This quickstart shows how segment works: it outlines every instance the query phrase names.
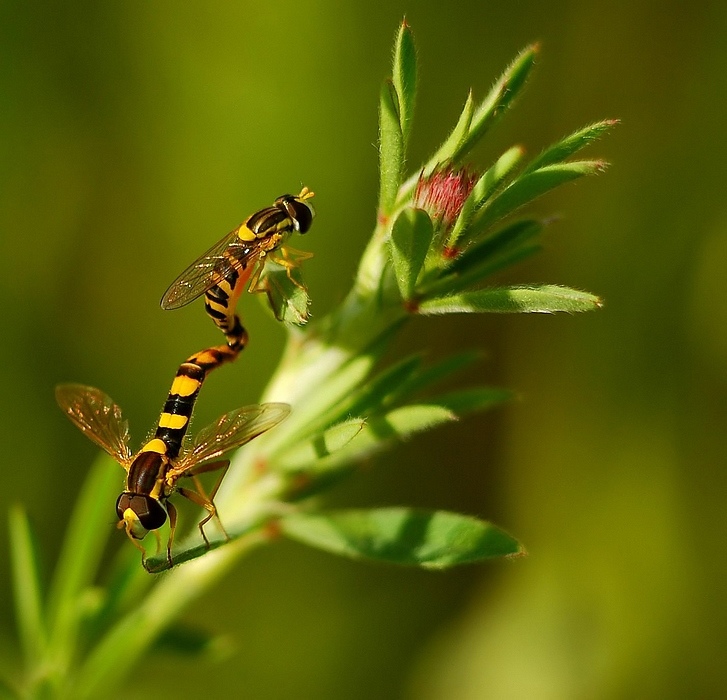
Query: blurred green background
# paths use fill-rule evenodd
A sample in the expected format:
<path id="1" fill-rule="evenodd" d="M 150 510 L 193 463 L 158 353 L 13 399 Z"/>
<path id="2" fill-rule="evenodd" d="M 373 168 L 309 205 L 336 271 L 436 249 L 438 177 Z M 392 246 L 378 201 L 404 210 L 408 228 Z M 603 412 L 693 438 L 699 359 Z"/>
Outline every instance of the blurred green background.
<path id="1" fill-rule="evenodd" d="M 621 126 L 585 154 L 614 162 L 607 174 L 555 192 L 537 203 L 532 213 L 561 215 L 542 255 L 507 274 L 507 281 L 563 283 L 603 295 L 604 311 L 580 317 L 445 318 L 411 323 L 397 350 L 428 348 L 433 359 L 459 347 L 483 348 L 487 356 L 472 377 L 517 390 L 519 399 L 503 409 L 418 438 L 385 456 L 331 495 L 330 503 L 352 505 L 412 504 L 467 512 L 492 520 L 523 540 L 530 557 L 438 574 L 348 562 L 286 542 L 254 554 L 188 612 L 187 620 L 233 637 L 235 653 L 216 664 L 163 656 L 152 657 L 124 698 L 188 697 L 277 699 L 708 698 L 727 694 L 726 530 L 727 314 L 727 212 L 724 169 L 727 114 L 727 3 L 657 2 L 391 2 L 23 3 L 7 0 L 0 5 L 0 179 L 2 531 L 8 504 L 22 501 L 32 513 L 51 571 L 70 507 L 95 452 L 54 406 L 53 385 L 63 380 L 100 386 L 123 406 L 137 445 L 153 425 L 179 361 L 219 339 L 197 305 L 169 314 L 157 306 L 163 290 L 188 262 L 251 212 L 305 183 L 317 192 L 318 221 L 301 246 L 316 253 L 304 268 L 317 317 L 341 300 L 375 218 L 377 98 L 398 23 L 405 12 L 417 38 L 421 80 L 410 162 L 423 161 L 450 128 L 471 85 L 480 97 L 520 48 L 541 40 L 542 57 L 524 97 L 476 155 L 481 166 L 515 142 L 534 152 L 573 129 L 603 118 L 621 118 Z M 198 426 L 236 406 L 255 401 L 279 357 L 285 335 L 254 298 L 243 300 L 252 342 L 239 363 L 212 376 L 199 403 Z M 14 643 L 6 536 L 1 539 L 0 642 L 7 653 Z"/>

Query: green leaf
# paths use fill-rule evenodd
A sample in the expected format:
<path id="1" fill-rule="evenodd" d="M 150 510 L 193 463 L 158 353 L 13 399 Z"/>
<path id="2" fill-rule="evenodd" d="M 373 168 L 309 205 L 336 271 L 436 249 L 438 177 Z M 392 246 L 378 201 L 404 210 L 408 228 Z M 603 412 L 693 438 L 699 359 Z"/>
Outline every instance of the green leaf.
<path id="1" fill-rule="evenodd" d="M 542 232 L 544 225 L 541 220 L 527 219 L 514 222 L 502 228 L 468 249 L 451 263 L 448 272 L 461 274 L 477 268 L 494 256 L 504 250 L 510 249 L 536 237 Z"/>
<path id="2" fill-rule="evenodd" d="M 268 302 L 277 320 L 294 325 L 302 325 L 308 322 L 310 298 L 299 267 L 294 264 L 288 267 L 280 264 L 270 257 L 265 264 L 257 289 L 266 293 Z M 310 257 L 306 254 L 302 254 L 303 259 Z"/>
<path id="3" fill-rule="evenodd" d="M 416 373 L 408 380 L 402 384 L 401 389 L 398 393 L 400 397 L 410 397 L 420 391 L 433 385 L 447 377 L 457 372 L 478 360 L 483 356 L 479 350 L 466 350 L 448 357 Z"/>
<path id="4" fill-rule="evenodd" d="M 555 285 L 535 285 L 494 288 L 462 293 L 440 298 L 430 299 L 421 303 L 419 312 L 424 315 L 430 315 L 452 313 L 543 313 L 566 312 L 573 313 L 593 310 L 602 306 L 602 301 L 596 296 L 586 292 Z"/>
<path id="5" fill-rule="evenodd" d="M 276 468 L 286 471 L 291 471 L 309 468 L 315 468 L 316 463 L 343 448 L 357 436 L 365 425 L 365 419 L 355 418 L 342 422 L 289 450 L 276 460 Z"/>
<path id="6" fill-rule="evenodd" d="M 45 651 L 47 640 L 42 599 L 42 590 L 39 567 L 39 556 L 36 538 L 24 510 L 19 506 L 13 506 L 9 513 L 10 551 L 12 567 L 13 589 L 19 635 L 25 658 L 27 669 L 37 667 Z"/>
<path id="7" fill-rule="evenodd" d="M 549 165 L 521 176 L 500 193 L 486 206 L 481 210 L 481 214 L 474 221 L 470 235 L 474 235 L 485 230 L 494 222 L 510 214 L 525 204 L 534 200 L 540 196 L 564 183 L 569 182 L 587 175 L 593 175 L 604 171 L 607 164 L 602 161 L 574 161 L 572 162 Z"/>
<path id="8" fill-rule="evenodd" d="M 401 24 L 397 35 L 394 52 L 393 75 L 393 83 L 398 97 L 400 126 L 405 147 L 410 135 L 417 89 L 417 56 L 413 33 L 405 19 Z"/>
<path id="9" fill-rule="evenodd" d="M 316 492 L 343 476 L 354 467 L 355 463 L 370 455 L 387 447 L 397 440 L 401 440 L 415 433 L 457 420 L 457 416 L 450 410 L 435 403 L 399 407 L 380 416 L 369 416 L 361 431 L 344 447 L 336 452 L 318 461 L 307 471 L 301 471 L 299 475 L 307 477 L 301 482 L 296 482 L 291 485 L 292 497 L 296 498 Z"/>
<path id="10" fill-rule="evenodd" d="M 386 80 L 382 86 L 380 94 L 379 123 L 379 157 L 380 177 L 379 210 L 381 215 L 388 216 L 392 213 L 397 196 L 404 166 L 404 144 L 400 121 L 400 111 L 397 94 L 392 81 Z"/>
<path id="11" fill-rule="evenodd" d="M 92 584 L 107 538 L 116 530 L 109 526 L 114 517 L 114 502 L 123 485 L 123 469 L 107 455 L 101 455 L 93 464 L 76 502 L 69 523 L 50 592 L 49 603 L 50 652 L 53 657 L 54 667 L 61 673 L 72 656 L 76 643 L 81 607 L 79 603 L 82 593 Z"/>
<path id="12" fill-rule="evenodd" d="M 384 346 L 376 344 L 370 351 L 353 356 L 336 371 L 326 377 L 304 403 L 295 406 L 290 416 L 277 430 L 273 437 L 275 452 L 280 454 L 341 420 L 340 406 L 364 381 L 383 352 Z"/>
<path id="13" fill-rule="evenodd" d="M 225 538 L 222 534 L 212 534 L 209 530 L 205 530 L 209 540 L 209 547 L 202 541 L 196 528 L 192 533 L 175 547 L 172 553 L 172 565 L 170 566 L 165 549 L 163 553 L 148 556 L 143 566 L 148 573 L 156 574 L 161 573 L 186 562 L 196 559 L 223 546 L 236 546 L 244 539 L 259 535 L 261 526 L 271 517 L 267 514 L 260 512 L 256 520 L 230 525 L 225 516 L 224 511 L 220 515 L 230 539 Z"/>
<path id="14" fill-rule="evenodd" d="M 486 410 L 512 399 L 514 395 L 510 390 L 492 387 L 472 387 L 472 388 L 455 391 L 435 397 L 434 401 L 439 405 L 451 411 L 461 417 L 473 412 Z"/>
<path id="15" fill-rule="evenodd" d="M 521 220 L 513 223 L 488 236 L 477 244 L 470 247 L 452 262 L 450 266 L 442 271 L 442 276 L 424 287 L 420 295 L 425 298 L 450 294 L 476 286 L 499 269 L 510 266 L 540 249 L 538 245 L 525 245 L 540 235 L 544 226 L 543 222 L 535 220 Z"/>
<path id="16" fill-rule="evenodd" d="M 526 167 L 525 173 L 534 171 L 545 166 L 561 162 L 602 136 L 617 124 L 619 120 L 605 120 L 588 126 L 573 133 L 547 148 Z"/>
<path id="17" fill-rule="evenodd" d="M 365 436 L 370 438 L 375 446 L 383 441 L 395 438 L 402 439 L 414 433 L 429 429 L 447 422 L 457 420 L 457 416 L 448 409 L 429 403 L 425 403 L 401 407 L 393 410 L 382 416 L 374 416 L 369 418 L 365 428 L 351 447 L 360 452 L 363 446 Z"/>
<path id="18" fill-rule="evenodd" d="M 382 407 L 388 408 L 395 398 L 400 396 L 401 390 L 421 365 L 421 355 L 412 355 L 394 364 L 370 379 L 342 403 L 339 409 L 339 415 L 343 416 L 358 415 L 367 415 L 377 412 L 381 412 Z"/>
<path id="19" fill-rule="evenodd" d="M 512 171 L 520 161 L 524 152 L 521 147 L 517 146 L 505 152 L 480 178 L 473 188 L 460 213 L 447 240 L 447 246 L 454 249 L 460 237 L 465 234 L 476 212 L 480 210 L 494 193 L 502 182 Z"/>
<path id="20" fill-rule="evenodd" d="M 280 522 L 283 533 L 291 538 L 328 552 L 356 559 L 367 559 L 396 564 L 417 566 L 428 569 L 442 569 L 461 564 L 479 562 L 490 558 L 524 553 L 522 547 L 514 538 L 487 522 L 463 515 L 444 511 L 428 511 L 410 508 L 382 508 L 367 510 L 342 510 L 316 514 L 300 513 L 285 516 Z"/>
<path id="21" fill-rule="evenodd" d="M 402 298 L 407 301 L 413 296 L 417 280 L 429 250 L 433 236 L 433 226 L 430 217 L 424 210 L 407 207 L 400 212 L 393 225 L 391 239 L 391 253 L 396 279 Z"/>
<path id="22" fill-rule="evenodd" d="M 468 272 L 452 280 L 448 287 L 447 294 L 463 291 L 474 286 L 478 286 L 489 277 L 501 270 L 508 269 L 541 251 L 543 246 L 539 243 L 521 245 L 512 249 L 505 249 L 479 267 Z"/>
<path id="23" fill-rule="evenodd" d="M 437 168 L 448 163 L 453 161 L 455 156 L 467 138 L 471 124 L 474 111 L 474 99 L 472 91 L 470 90 L 464 106 L 459 118 L 454 128 L 445 141 L 430 160 L 425 169 L 425 174 L 429 174 Z"/>
<path id="24" fill-rule="evenodd" d="M 534 64 L 539 49 L 538 45 L 531 45 L 522 51 L 507 68 L 474 113 L 468 135 L 453 155 L 455 161 L 461 162 L 489 130 L 502 116 L 512 104 L 524 86 Z"/>

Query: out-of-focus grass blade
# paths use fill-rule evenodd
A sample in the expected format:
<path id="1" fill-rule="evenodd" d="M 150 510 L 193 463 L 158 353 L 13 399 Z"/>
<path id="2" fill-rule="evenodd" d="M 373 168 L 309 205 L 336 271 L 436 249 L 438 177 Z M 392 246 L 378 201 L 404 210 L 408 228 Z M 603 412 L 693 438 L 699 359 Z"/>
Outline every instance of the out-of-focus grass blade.
<path id="1" fill-rule="evenodd" d="M 105 590 L 106 595 L 97 613 L 87 622 L 88 636 L 92 643 L 103 634 L 110 625 L 114 623 L 119 615 L 127 611 L 134 603 L 140 599 L 146 589 L 152 585 L 154 580 L 141 565 L 139 552 L 136 548 L 127 546 L 125 542 L 121 549 L 117 552 Z"/>
<path id="2" fill-rule="evenodd" d="M 485 410 L 512 399 L 514 394 L 510 390 L 492 387 L 475 387 L 467 389 L 459 390 L 438 396 L 433 399 L 439 405 L 450 410 L 457 415 L 461 417 L 473 412 Z"/>
<path id="3" fill-rule="evenodd" d="M 47 635 L 44 619 L 38 550 L 36 538 L 24 510 L 19 506 L 13 506 L 9 513 L 10 549 L 12 567 L 14 599 L 19 633 L 27 669 L 31 669 L 39 664 L 46 649 Z"/>
<path id="4" fill-rule="evenodd" d="M 92 584 L 107 539 L 115 529 L 112 525 L 114 518 L 114 503 L 123 483 L 123 470 L 114 460 L 102 454 L 94 462 L 77 499 L 66 534 L 50 592 L 49 621 L 50 650 L 57 667 L 62 670 L 72 655 L 75 647 L 80 612 L 79 599 L 85 589 Z"/>
<path id="5" fill-rule="evenodd" d="M 455 313 L 543 313 L 566 312 L 573 313 L 593 310 L 602 306 L 602 301 L 595 295 L 585 292 L 555 285 L 541 285 L 537 286 L 518 286 L 486 289 L 470 292 L 465 292 L 422 302 L 419 311 L 424 315 Z"/>
<path id="6" fill-rule="evenodd" d="M 401 23 L 396 39 L 394 51 L 393 76 L 393 83 L 398 96 L 400 125 L 405 149 L 411 131 L 417 86 L 417 58 L 413 32 L 405 20 Z"/>
<path id="7" fill-rule="evenodd" d="M 433 236 L 433 226 L 429 215 L 422 209 L 407 207 L 400 212 L 393 225 L 391 237 L 391 248 L 392 260 L 396 279 L 402 299 L 407 300 L 412 298 L 420 272 L 425 261 Z"/>
<path id="8" fill-rule="evenodd" d="M 177 622 L 163 631 L 160 636 L 156 638 L 152 646 L 152 650 L 164 652 L 197 660 L 203 657 L 207 660 L 218 662 L 230 655 L 234 649 L 234 643 L 230 637 L 215 634 L 199 627 Z"/>
<path id="9" fill-rule="evenodd" d="M 400 122 L 398 98 L 392 81 L 386 80 L 382 86 L 380 97 L 379 120 L 379 162 L 380 176 L 379 209 L 381 215 L 388 216 L 392 213 L 401 181 L 404 163 L 404 145 Z"/>
<path id="10" fill-rule="evenodd" d="M 521 545 L 509 535 L 486 521 L 446 511 L 428 511 L 411 508 L 382 508 L 366 510 L 340 510 L 315 514 L 297 513 L 286 516 L 280 521 L 282 531 L 289 537 L 314 547 L 336 554 L 356 559 L 368 559 L 396 564 L 417 566 L 428 569 L 442 569 L 461 564 L 478 562 L 491 558 L 524 553 Z"/>

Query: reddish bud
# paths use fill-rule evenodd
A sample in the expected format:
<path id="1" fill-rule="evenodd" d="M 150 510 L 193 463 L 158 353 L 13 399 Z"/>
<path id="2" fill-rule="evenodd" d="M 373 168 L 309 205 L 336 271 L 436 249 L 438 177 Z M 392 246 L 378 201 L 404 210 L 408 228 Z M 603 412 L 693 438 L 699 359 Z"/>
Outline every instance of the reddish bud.
<path id="1" fill-rule="evenodd" d="M 414 197 L 414 206 L 426 210 L 436 226 L 446 231 L 453 225 L 479 177 L 477 173 L 466 168 L 457 169 L 449 166 L 436 170 L 428 176 L 421 175 L 417 185 Z"/>

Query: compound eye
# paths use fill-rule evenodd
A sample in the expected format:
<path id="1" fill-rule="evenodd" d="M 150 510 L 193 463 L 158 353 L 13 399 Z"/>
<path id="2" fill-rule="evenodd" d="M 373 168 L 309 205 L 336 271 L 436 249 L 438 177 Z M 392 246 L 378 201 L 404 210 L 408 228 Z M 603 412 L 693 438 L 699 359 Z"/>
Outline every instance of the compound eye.
<path id="1" fill-rule="evenodd" d="M 314 214 L 314 211 L 311 205 L 306 202 L 294 199 L 289 204 L 294 213 L 294 217 L 293 217 L 297 224 L 297 231 L 302 234 L 307 233 L 311 226 Z"/>
<path id="2" fill-rule="evenodd" d="M 131 494 L 124 492 L 118 498 L 116 504 L 116 509 L 117 515 L 119 520 L 123 520 L 124 516 L 124 512 L 130 507 L 131 501 Z"/>
<path id="3" fill-rule="evenodd" d="M 132 507 L 138 518 L 142 526 L 147 530 L 154 530 L 159 528 L 166 522 L 167 516 L 166 511 L 159 501 L 149 496 L 135 496 Z"/>
<path id="4" fill-rule="evenodd" d="M 124 516 L 127 510 L 131 510 L 134 514 L 140 525 L 146 530 L 152 530 L 157 529 L 163 525 L 166 521 L 167 515 L 166 511 L 159 501 L 149 496 L 124 492 L 117 498 L 116 509 L 117 515 L 120 521 L 125 519 Z"/>
<path id="5" fill-rule="evenodd" d="M 275 206 L 287 208 L 289 202 L 294 199 L 294 196 L 290 194 L 285 194 L 280 196 L 275 200 L 274 204 Z"/>

